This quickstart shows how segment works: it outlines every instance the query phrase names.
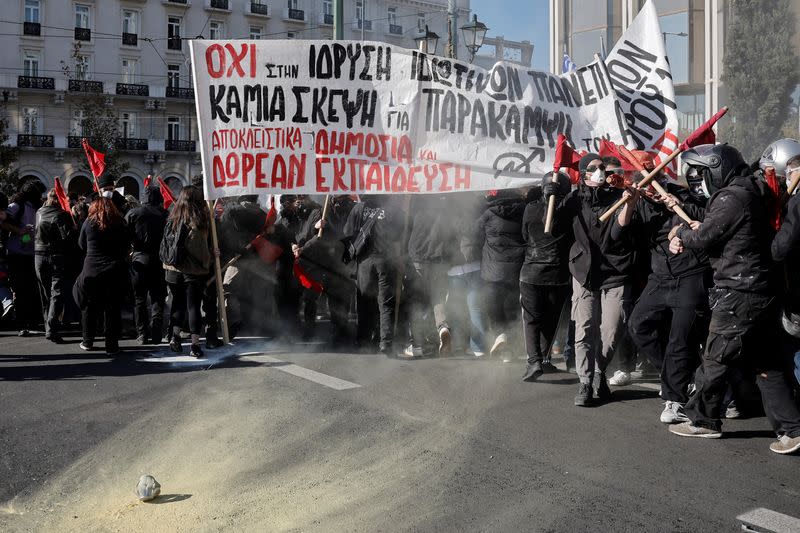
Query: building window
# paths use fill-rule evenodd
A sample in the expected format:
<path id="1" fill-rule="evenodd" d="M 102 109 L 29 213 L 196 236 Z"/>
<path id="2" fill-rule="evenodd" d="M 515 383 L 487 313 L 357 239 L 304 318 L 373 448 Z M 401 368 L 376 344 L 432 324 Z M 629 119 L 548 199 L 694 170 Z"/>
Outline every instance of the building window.
<path id="1" fill-rule="evenodd" d="M 82 80 L 86 80 L 89 78 L 90 68 L 90 60 L 89 56 L 83 55 L 77 55 L 75 58 L 75 79 Z"/>
<path id="2" fill-rule="evenodd" d="M 327 16 L 333 16 L 333 11 L 332 0 L 323 0 L 323 14 Z"/>
<path id="3" fill-rule="evenodd" d="M 136 113 L 132 112 L 124 112 L 120 114 L 120 120 L 119 124 L 120 130 L 120 136 L 124 138 L 136 138 Z"/>
<path id="4" fill-rule="evenodd" d="M 121 70 L 122 77 L 122 83 L 131 84 L 136 83 L 136 73 L 137 61 L 134 59 L 121 59 L 122 71 Z"/>
<path id="5" fill-rule="evenodd" d="M 389 7 L 387 16 L 388 24 L 392 26 L 397 26 L 397 8 L 395 7 Z"/>
<path id="6" fill-rule="evenodd" d="M 298 9 L 298 0 L 287 0 L 288 9 Z"/>
<path id="7" fill-rule="evenodd" d="M 417 16 L 417 26 L 419 30 L 424 31 L 424 30 L 426 23 L 426 18 L 424 13 L 418 13 Z"/>
<path id="8" fill-rule="evenodd" d="M 130 34 L 138 34 L 138 14 L 136 11 L 128 10 L 123 10 L 123 17 L 122 32 Z"/>
<path id="9" fill-rule="evenodd" d="M 364 19 L 364 12 L 363 1 L 361 0 L 357 0 L 355 4 L 355 12 L 356 20 L 359 21 L 363 21 Z"/>
<path id="10" fill-rule="evenodd" d="M 212 21 L 209 25 L 210 39 L 215 40 L 224 39 L 224 26 L 222 22 Z"/>
<path id="11" fill-rule="evenodd" d="M 182 50 L 182 43 L 180 39 L 181 33 L 181 17 L 168 17 L 168 49 L 175 50 Z"/>
<path id="12" fill-rule="evenodd" d="M 250 26 L 250 39 L 254 39 L 256 40 L 261 39 L 262 35 L 262 28 L 258 26 Z"/>
<path id="13" fill-rule="evenodd" d="M 296 39 L 297 36 L 295 32 L 287 32 L 287 39 Z"/>
<path id="14" fill-rule="evenodd" d="M 75 4 L 75 28 L 90 29 L 90 9 L 88 5 Z"/>
<path id="15" fill-rule="evenodd" d="M 172 116 L 168 118 L 167 131 L 167 140 L 174 141 L 181 140 L 181 121 L 180 117 Z"/>
<path id="16" fill-rule="evenodd" d="M 23 68 L 24 76 L 37 77 L 39 73 L 38 70 L 40 61 L 38 53 L 34 52 L 26 51 L 23 55 Z"/>
<path id="17" fill-rule="evenodd" d="M 86 112 L 82 109 L 73 109 L 70 124 L 70 135 L 75 136 L 85 136 L 84 126 L 84 122 L 86 118 Z"/>
<path id="18" fill-rule="evenodd" d="M 167 79 L 167 83 L 168 87 L 176 88 L 180 88 L 180 65 L 175 64 L 168 65 Z"/>
<path id="19" fill-rule="evenodd" d="M 40 0 L 25 0 L 24 9 L 24 21 L 30 23 L 40 23 Z"/>
<path id="20" fill-rule="evenodd" d="M 39 127 L 38 112 L 38 108 L 34 107 L 23 107 L 23 122 L 22 129 L 25 135 L 38 135 L 40 130 Z"/>

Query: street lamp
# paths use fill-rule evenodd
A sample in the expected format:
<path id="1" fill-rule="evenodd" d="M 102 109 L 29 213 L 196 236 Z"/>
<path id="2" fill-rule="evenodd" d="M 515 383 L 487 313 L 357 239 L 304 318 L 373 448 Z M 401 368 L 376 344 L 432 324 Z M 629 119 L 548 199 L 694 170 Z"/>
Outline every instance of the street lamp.
<path id="1" fill-rule="evenodd" d="M 414 39 L 419 50 L 424 53 L 430 53 L 435 55 L 437 46 L 438 45 L 439 35 L 434 32 L 429 31 L 428 26 L 425 24 L 424 32 Z"/>
<path id="2" fill-rule="evenodd" d="M 474 57 L 478 50 L 482 46 L 488 27 L 483 23 L 478 21 L 477 14 L 473 14 L 472 22 L 466 25 L 461 28 L 466 47 L 470 53 L 470 64 L 474 59 Z"/>
<path id="3" fill-rule="evenodd" d="M 667 35 L 677 36 L 682 37 L 688 37 L 688 33 L 684 32 L 662 32 L 662 34 L 665 44 Z"/>

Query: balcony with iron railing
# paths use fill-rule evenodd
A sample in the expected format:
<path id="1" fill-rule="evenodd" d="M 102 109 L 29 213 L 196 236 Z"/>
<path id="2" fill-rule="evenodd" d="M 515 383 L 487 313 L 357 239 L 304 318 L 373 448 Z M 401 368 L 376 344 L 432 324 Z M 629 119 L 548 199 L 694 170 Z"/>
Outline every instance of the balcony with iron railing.
<path id="1" fill-rule="evenodd" d="M 138 138 L 118 137 L 115 142 L 115 146 L 117 150 L 136 151 L 148 151 L 148 139 L 142 138 Z"/>
<path id="2" fill-rule="evenodd" d="M 206 8 L 208 9 L 217 10 L 230 11 L 229 0 L 206 0 Z"/>
<path id="3" fill-rule="evenodd" d="M 103 82 L 99 81 L 70 79 L 68 83 L 68 90 L 72 92 L 99 93 L 103 93 L 104 88 L 103 86 Z"/>
<path id="4" fill-rule="evenodd" d="M 269 5 L 261 2 L 249 1 L 249 13 L 247 14 L 266 17 L 270 17 L 269 9 Z"/>
<path id="5" fill-rule="evenodd" d="M 74 40 L 79 41 L 91 41 L 91 28 L 74 27 Z"/>
<path id="6" fill-rule="evenodd" d="M 361 30 L 363 25 L 364 31 L 372 31 L 372 22 L 371 20 L 367 20 L 355 19 L 353 25 L 355 30 L 356 29 Z"/>
<path id="7" fill-rule="evenodd" d="M 30 36 L 41 36 L 41 24 L 34 22 L 23 22 L 23 34 Z"/>
<path id="8" fill-rule="evenodd" d="M 194 152 L 196 144 L 195 141 L 187 140 L 171 140 L 166 140 L 164 145 L 166 151 L 181 151 Z"/>
<path id="9" fill-rule="evenodd" d="M 164 3 L 169 4 L 177 4 L 186 5 L 188 4 L 188 0 L 163 0 Z"/>
<path id="10" fill-rule="evenodd" d="M 149 85 L 126 83 L 116 83 L 116 95 L 137 96 L 149 96 Z"/>
<path id="11" fill-rule="evenodd" d="M 288 8 L 284 8 L 284 13 L 283 20 L 291 22 L 306 22 L 306 15 L 304 10 L 300 9 Z"/>
<path id="12" fill-rule="evenodd" d="M 167 46 L 168 50 L 173 50 L 182 51 L 182 39 L 179 37 L 168 37 L 167 42 Z"/>
<path id="13" fill-rule="evenodd" d="M 18 76 L 17 88 L 55 90 L 55 82 L 54 78 L 33 76 Z"/>
<path id="14" fill-rule="evenodd" d="M 134 33 L 128 33 L 122 32 L 122 44 L 128 46 L 138 46 L 138 35 Z"/>
<path id="15" fill-rule="evenodd" d="M 44 148 L 50 148 L 54 147 L 54 136 L 52 135 L 19 134 L 17 136 L 17 147 Z"/>
<path id="16" fill-rule="evenodd" d="M 319 24 L 322 25 L 328 26 L 332 26 L 334 21 L 334 17 L 333 14 L 320 13 L 319 18 Z"/>
<path id="17" fill-rule="evenodd" d="M 194 99 L 194 92 L 193 88 L 180 87 L 170 86 L 166 86 L 166 97 L 171 98 L 190 99 Z"/>

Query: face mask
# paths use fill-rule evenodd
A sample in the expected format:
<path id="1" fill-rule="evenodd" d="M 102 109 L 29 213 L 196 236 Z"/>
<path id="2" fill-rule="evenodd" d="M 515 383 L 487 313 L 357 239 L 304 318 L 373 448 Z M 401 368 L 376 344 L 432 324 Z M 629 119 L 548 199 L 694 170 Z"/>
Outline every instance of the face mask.
<path id="1" fill-rule="evenodd" d="M 598 168 L 590 175 L 589 180 L 594 183 L 601 184 L 605 183 L 606 179 L 605 174 L 605 170 Z"/>
<path id="2" fill-rule="evenodd" d="M 711 194 L 712 195 L 708 188 L 706 181 L 707 180 L 702 180 L 700 184 L 700 188 L 701 192 L 706 198 L 710 198 Z"/>
<path id="3" fill-rule="evenodd" d="M 101 195 L 105 198 L 111 199 L 113 196 L 114 191 L 103 191 Z"/>

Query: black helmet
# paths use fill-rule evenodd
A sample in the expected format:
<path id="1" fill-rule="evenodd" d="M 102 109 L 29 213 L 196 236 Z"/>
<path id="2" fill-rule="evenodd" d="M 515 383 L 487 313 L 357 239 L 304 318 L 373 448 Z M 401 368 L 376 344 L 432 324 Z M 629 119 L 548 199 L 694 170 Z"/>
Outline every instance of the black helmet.
<path id="1" fill-rule="evenodd" d="M 739 151 L 725 143 L 715 145 L 711 144 L 699 145 L 685 151 L 681 154 L 684 173 L 691 188 L 692 181 L 701 178 L 709 195 L 726 186 L 730 180 L 747 167 L 747 164 Z"/>

